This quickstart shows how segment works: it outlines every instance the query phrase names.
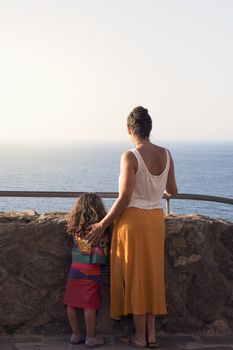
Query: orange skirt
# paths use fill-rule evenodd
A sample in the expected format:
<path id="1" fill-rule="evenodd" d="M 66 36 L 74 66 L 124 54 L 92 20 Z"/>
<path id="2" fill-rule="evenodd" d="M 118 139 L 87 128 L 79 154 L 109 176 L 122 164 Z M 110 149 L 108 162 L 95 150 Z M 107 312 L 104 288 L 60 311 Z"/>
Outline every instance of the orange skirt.
<path id="1" fill-rule="evenodd" d="M 163 209 L 150 209 L 126 208 L 119 218 L 115 223 L 114 228 L 111 245 L 111 318 L 118 318 L 122 315 L 134 314 L 139 315 L 150 313 L 155 315 L 167 313 L 165 295 L 164 270 L 164 255 L 165 223 Z"/>

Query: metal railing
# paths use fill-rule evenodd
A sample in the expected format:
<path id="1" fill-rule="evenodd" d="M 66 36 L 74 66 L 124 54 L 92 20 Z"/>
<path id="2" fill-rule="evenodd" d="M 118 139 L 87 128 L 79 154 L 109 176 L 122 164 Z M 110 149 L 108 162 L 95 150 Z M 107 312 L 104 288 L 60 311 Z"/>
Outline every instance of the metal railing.
<path id="1" fill-rule="evenodd" d="M 76 192 L 54 191 L 0 191 L 0 197 L 30 197 L 45 198 L 43 197 L 52 198 L 76 198 L 80 196 L 83 192 Z M 183 194 L 181 193 L 174 196 L 170 196 L 166 194 L 163 195 L 163 197 L 166 201 L 166 214 L 169 215 L 170 213 L 170 200 L 194 200 L 203 201 L 214 202 L 233 205 L 233 198 L 228 198 L 216 196 L 212 196 L 200 194 Z M 102 198 L 113 199 L 118 197 L 118 192 L 95 192 Z"/>

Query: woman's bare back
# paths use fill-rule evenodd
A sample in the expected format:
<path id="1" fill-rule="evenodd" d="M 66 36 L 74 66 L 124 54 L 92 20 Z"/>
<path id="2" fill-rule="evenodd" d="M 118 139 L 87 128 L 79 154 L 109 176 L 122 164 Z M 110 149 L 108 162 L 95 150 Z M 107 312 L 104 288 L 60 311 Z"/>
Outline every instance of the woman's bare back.
<path id="1" fill-rule="evenodd" d="M 165 148 L 149 143 L 141 146 L 137 149 L 139 152 L 148 170 L 151 174 L 151 175 L 158 176 L 162 174 L 166 167 L 167 161 L 167 154 Z"/>

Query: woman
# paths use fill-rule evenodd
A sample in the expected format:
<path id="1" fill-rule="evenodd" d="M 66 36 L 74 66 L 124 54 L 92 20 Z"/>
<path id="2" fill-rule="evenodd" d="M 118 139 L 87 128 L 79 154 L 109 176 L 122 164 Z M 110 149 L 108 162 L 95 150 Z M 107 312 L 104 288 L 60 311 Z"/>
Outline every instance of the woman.
<path id="1" fill-rule="evenodd" d="M 108 226 L 115 219 L 111 250 L 111 317 L 118 318 L 122 315 L 132 314 L 136 333 L 120 339 L 125 343 L 140 347 L 158 347 L 155 326 L 155 315 L 167 313 L 166 309 L 164 279 L 164 252 L 165 222 L 162 207 L 162 198 L 164 191 L 171 195 L 177 194 L 177 188 L 174 171 L 174 164 L 169 151 L 151 143 L 149 138 L 152 127 L 152 121 L 146 109 L 140 106 L 133 109 L 127 120 L 128 132 L 136 148 L 122 154 L 119 187 L 119 195 L 109 212 L 99 223 L 93 225 L 89 235 L 89 241 L 94 243 L 98 241 Z"/>

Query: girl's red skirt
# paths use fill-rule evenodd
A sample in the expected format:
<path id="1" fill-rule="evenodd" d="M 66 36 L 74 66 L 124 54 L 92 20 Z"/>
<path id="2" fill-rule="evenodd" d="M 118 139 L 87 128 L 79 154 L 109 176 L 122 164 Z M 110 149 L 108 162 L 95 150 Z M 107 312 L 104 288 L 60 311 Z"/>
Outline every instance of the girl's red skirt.
<path id="1" fill-rule="evenodd" d="M 72 263 L 70 269 L 66 288 L 64 298 L 64 304 L 71 307 L 75 308 L 92 309 L 99 309 L 100 307 L 101 291 L 102 285 L 100 264 L 90 264 Z"/>

